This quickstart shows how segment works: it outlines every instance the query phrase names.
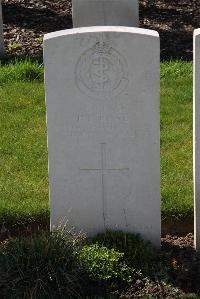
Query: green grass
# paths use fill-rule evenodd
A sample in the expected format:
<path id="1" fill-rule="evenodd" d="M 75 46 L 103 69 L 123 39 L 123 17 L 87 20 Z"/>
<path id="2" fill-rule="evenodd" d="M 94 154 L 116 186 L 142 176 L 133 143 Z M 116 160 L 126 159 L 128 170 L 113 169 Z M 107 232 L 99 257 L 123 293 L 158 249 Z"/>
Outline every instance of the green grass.
<path id="1" fill-rule="evenodd" d="M 164 216 L 174 216 L 179 217 L 192 215 L 193 211 L 192 186 L 192 63 L 174 62 L 162 63 L 161 68 L 161 182 L 162 204 L 162 212 Z"/>
<path id="2" fill-rule="evenodd" d="M 22 223 L 43 222 L 47 221 L 49 216 L 48 203 L 48 181 L 47 158 L 45 107 L 43 79 L 43 68 L 39 63 L 27 61 L 7 64 L 3 65 L 0 70 L 0 158 L 1 168 L 0 191 L 0 224 L 12 225 Z M 161 178 L 162 200 L 162 212 L 164 217 L 172 216 L 179 217 L 192 215 L 193 211 L 192 188 L 192 64 L 181 62 L 161 63 Z"/>
<path id="3" fill-rule="evenodd" d="M 18 61 L 16 60 L 11 63 L 7 64 L 1 65 L 0 72 L 0 85 L 15 82 L 19 82 L 24 81 L 22 82 L 33 81 L 37 81 L 35 80 L 42 82 L 43 80 L 43 66 L 37 62 L 31 62 L 31 60 L 22 61 Z"/>
<path id="4" fill-rule="evenodd" d="M 33 73 L 35 73 L 35 78 L 39 78 L 43 72 L 41 67 L 36 64 L 22 63 L 14 66 L 12 65 L 4 66 L 0 71 L 0 134 L 0 158 L 1 168 L 0 191 L 0 223 L 4 222 L 10 225 L 37 221 L 42 222 L 48 219 L 48 193 L 47 160 L 46 127 L 45 116 L 44 87 L 42 81 L 30 81 L 30 73 L 33 80 Z"/>

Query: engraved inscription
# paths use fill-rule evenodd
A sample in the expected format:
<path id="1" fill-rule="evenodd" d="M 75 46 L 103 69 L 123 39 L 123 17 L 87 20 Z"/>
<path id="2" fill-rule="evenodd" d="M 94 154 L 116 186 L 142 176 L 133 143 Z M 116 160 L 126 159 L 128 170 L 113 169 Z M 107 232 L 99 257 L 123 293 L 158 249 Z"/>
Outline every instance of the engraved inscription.
<path id="1" fill-rule="evenodd" d="M 80 91 L 91 97 L 100 99 L 104 98 L 108 98 L 116 96 L 122 92 L 126 88 L 128 83 L 127 64 L 125 58 L 117 50 L 113 48 L 112 44 L 106 39 L 102 37 L 94 45 L 83 53 L 80 57 L 77 63 L 75 72 L 76 76 L 76 84 Z"/>
<path id="2" fill-rule="evenodd" d="M 100 133 L 109 134 L 114 134 L 116 130 L 118 132 L 122 132 L 122 134 L 126 134 L 128 131 L 131 136 L 134 135 L 134 129 L 130 128 L 129 121 L 127 113 L 116 113 L 115 115 L 107 113 L 93 113 L 77 112 L 71 115 L 71 119 L 67 119 L 68 123 L 66 127 L 68 128 L 70 135 L 78 136 L 84 134 L 82 135 L 89 134 L 102 134 Z"/>
<path id="3" fill-rule="evenodd" d="M 129 168 L 107 168 L 106 155 L 106 143 L 101 143 L 100 146 L 101 146 L 100 151 L 100 167 L 95 169 L 96 168 L 86 169 L 80 169 L 81 171 L 90 172 L 96 172 L 100 173 L 100 179 L 102 196 L 103 214 L 104 226 L 106 230 L 106 216 L 107 218 L 106 212 L 107 208 L 106 210 L 107 197 L 105 185 L 106 175 L 115 172 L 117 172 L 125 174 L 129 174 Z"/>

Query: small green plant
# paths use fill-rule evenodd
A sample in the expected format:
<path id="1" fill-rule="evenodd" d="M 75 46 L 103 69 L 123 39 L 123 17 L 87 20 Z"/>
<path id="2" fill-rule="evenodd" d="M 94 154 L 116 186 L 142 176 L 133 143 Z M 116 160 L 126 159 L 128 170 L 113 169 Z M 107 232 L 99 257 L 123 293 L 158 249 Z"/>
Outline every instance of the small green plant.
<path id="1" fill-rule="evenodd" d="M 84 267 L 90 278 L 94 281 L 117 281 L 115 280 L 126 282 L 130 282 L 132 278 L 133 272 L 131 268 L 127 266 L 123 259 L 124 254 L 120 253 L 113 249 L 109 249 L 105 247 L 101 246 L 97 244 L 93 244 L 89 245 L 85 245 L 80 253 L 80 257 L 82 261 Z"/>
<path id="2" fill-rule="evenodd" d="M 162 272 L 161 268 L 165 269 L 160 264 L 156 253 L 149 242 L 145 241 L 138 235 L 128 233 L 107 231 L 105 234 L 98 234 L 91 242 L 96 243 L 109 249 L 113 248 L 115 250 L 123 254 L 125 263 L 132 267 L 140 271 L 145 275 L 154 275 L 155 269 L 157 273 L 158 272 Z"/>
<path id="3" fill-rule="evenodd" d="M 15 42 L 13 43 L 8 44 L 8 48 L 11 50 L 21 50 L 22 48 L 22 44 Z"/>
<path id="4" fill-rule="evenodd" d="M 81 288 L 82 281 L 81 280 L 82 274 L 80 264 L 78 258 L 78 253 L 80 249 L 81 240 L 73 235 L 64 231 L 49 233 L 40 233 L 40 235 L 27 238 L 14 239 L 9 241 L 0 251 L 0 290 L 1 298 L 31 298 L 35 299 L 56 298 L 81 298 L 82 289 Z"/>
<path id="5" fill-rule="evenodd" d="M 43 42 L 43 37 L 37 37 L 39 38 L 35 38 L 35 40 L 38 44 L 42 44 Z"/>

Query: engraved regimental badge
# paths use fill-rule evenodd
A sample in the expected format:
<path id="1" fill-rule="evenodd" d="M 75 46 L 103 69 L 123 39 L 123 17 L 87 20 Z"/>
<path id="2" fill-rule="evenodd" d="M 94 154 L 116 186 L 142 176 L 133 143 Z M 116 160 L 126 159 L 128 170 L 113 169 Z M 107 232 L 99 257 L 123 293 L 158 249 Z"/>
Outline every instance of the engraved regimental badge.
<path id="1" fill-rule="evenodd" d="M 101 99 L 106 98 L 110 98 L 119 95 L 126 88 L 128 83 L 127 64 L 125 58 L 116 50 L 112 47 L 108 41 L 101 41 L 96 42 L 93 47 L 88 49 L 81 55 L 76 65 L 76 84 L 80 91 L 85 94 L 93 98 Z"/>

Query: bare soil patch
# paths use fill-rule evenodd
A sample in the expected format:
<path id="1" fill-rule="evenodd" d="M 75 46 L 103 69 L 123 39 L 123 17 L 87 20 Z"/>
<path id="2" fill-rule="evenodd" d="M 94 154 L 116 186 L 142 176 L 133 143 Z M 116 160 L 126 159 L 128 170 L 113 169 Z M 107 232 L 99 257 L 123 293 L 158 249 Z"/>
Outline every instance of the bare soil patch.
<path id="1" fill-rule="evenodd" d="M 45 33 L 65 29 L 72 28 L 72 23 L 71 10 L 72 6 L 71 1 L 67 0 L 3 0 L 4 33 L 5 37 L 6 50 L 9 55 L 30 56 L 42 57 L 42 38 Z M 177 59 L 192 60 L 192 38 L 193 30 L 199 27 L 200 21 L 200 0 L 140 0 L 140 27 L 157 30 L 161 38 L 161 59 Z"/>

